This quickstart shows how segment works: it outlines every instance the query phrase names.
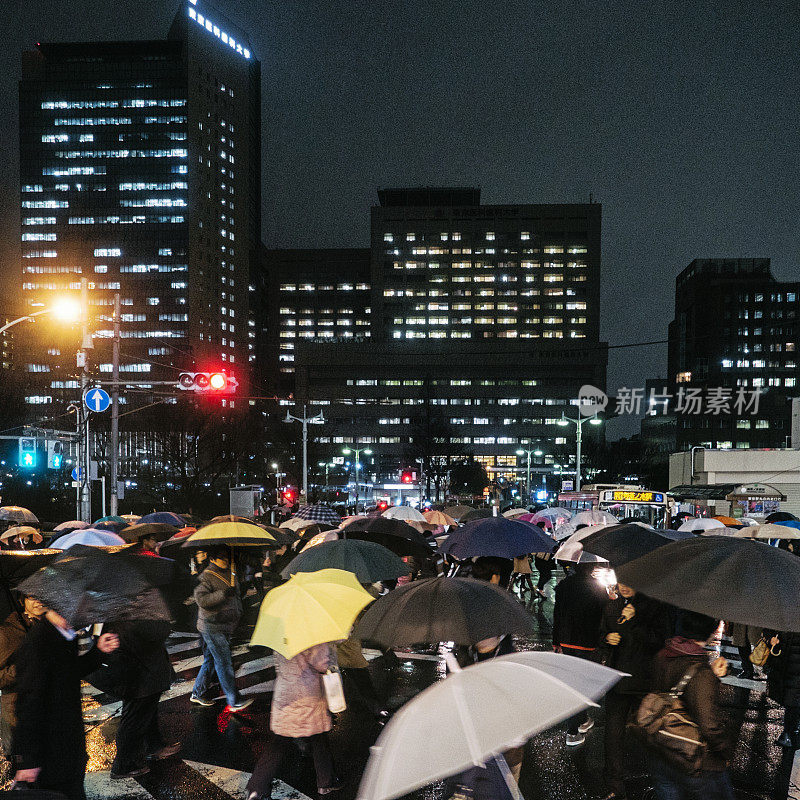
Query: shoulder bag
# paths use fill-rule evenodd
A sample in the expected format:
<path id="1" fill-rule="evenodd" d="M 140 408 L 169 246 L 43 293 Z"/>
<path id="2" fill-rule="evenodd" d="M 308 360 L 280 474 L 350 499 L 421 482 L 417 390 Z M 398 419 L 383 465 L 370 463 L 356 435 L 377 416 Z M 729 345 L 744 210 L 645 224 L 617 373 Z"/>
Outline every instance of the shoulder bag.
<path id="1" fill-rule="evenodd" d="M 699 668 L 700 664 L 691 666 L 679 681 L 669 692 L 651 693 L 644 696 L 631 726 L 633 730 L 639 734 L 647 747 L 670 763 L 689 774 L 693 774 L 699 771 L 706 748 L 698 726 L 690 717 L 682 701 L 682 695 Z"/>

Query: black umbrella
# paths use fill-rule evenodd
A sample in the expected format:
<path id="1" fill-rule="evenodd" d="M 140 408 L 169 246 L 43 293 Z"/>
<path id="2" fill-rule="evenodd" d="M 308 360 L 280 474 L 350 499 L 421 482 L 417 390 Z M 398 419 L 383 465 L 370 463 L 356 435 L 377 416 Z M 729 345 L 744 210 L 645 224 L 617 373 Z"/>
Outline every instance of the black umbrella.
<path id="1" fill-rule="evenodd" d="M 507 592 L 492 584 L 470 578 L 438 577 L 415 581 L 400 587 L 377 599 L 363 614 L 355 629 L 357 638 L 389 647 L 448 641 L 463 645 L 470 645 L 491 637 L 506 634 L 530 634 L 533 629 L 531 618 L 521 605 Z"/>
<path id="2" fill-rule="evenodd" d="M 765 518 L 765 523 L 776 523 L 790 521 L 800 521 L 796 516 L 788 512 L 782 511 L 778 511 L 770 514 Z"/>
<path id="3" fill-rule="evenodd" d="M 56 549 L 44 549 L 33 551 L 18 551 L 4 550 L 0 551 L 0 584 L 2 588 L 0 595 L 0 621 L 4 619 L 13 611 L 19 611 L 19 605 L 12 592 L 19 583 L 49 563 L 62 552 Z"/>
<path id="4" fill-rule="evenodd" d="M 677 531 L 655 530 L 646 525 L 634 523 L 625 523 L 602 528 L 580 541 L 584 551 L 602 557 L 616 567 L 647 554 L 674 541 L 695 537 L 694 533 Z"/>
<path id="5" fill-rule="evenodd" d="M 135 599 L 152 588 L 152 583 L 131 555 L 105 552 L 96 548 L 83 548 L 77 553 L 73 550 L 61 554 L 50 563 L 20 583 L 19 590 L 34 597 L 63 616 L 75 629 L 96 622 L 102 622 L 120 618 L 131 618 L 138 610 L 143 618 L 165 618 L 165 608 L 156 609 L 153 605 L 138 607 Z"/>
<path id="6" fill-rule="evenodd" d="M 280 574 L 287 579 L 292 575 L 299 572 L 312 572 L 328 568 L 338 569 L 354 573 L 359 583 L 371 583 L 383 580 L 395 579 L 410 573 L 410 568 L 396 555 L 376 542 L 361 540 L 338 540 L 323 543 L 305 550 L 293 559 Z"/>
<path id="7" fill-rule="evenodd" d="M 123 530 L 129 526 L 125 521 L 120 522 L 113 520 L 102 520 L 104 521 L 99 521 L 92 526 L 94 529 L 107 531 L 118 534 Z"/>
<path id="8" fill-rule="evenodd" d="M 616 569 L 619 580 L 645 595 L 680 608 L 705 614 L 715 618 L 774 630 L 800 632 L 800 558 L 788 552 L 774 548 L 763 542 L 749 539 L 706 535 L 671 543 Z"/>
<path id="9" fill-rule="evenodd" d="M 442 511 L 457 521 L 461 521 L 465 515 L 475 510 L 472 506 L 460 505 L 456 506 L 446 507 Z"/>
<path id="10" fill-rule="evenodd" d="M 159 541 L 165 541 L 175 535 L 179 529 L 174 526 L 163 523 L 138 523 L 125 527 L 118 531 L 119 535 L 127 542 L 135 542 L 145 536 L 154 537 Z"/>
<path id="11" fill-rule="evenodd" d="M 391 519 L 383 517 L 368 517 L 355 520 L 343 528 L 341 534 L 343 539 L 357 539 L 377 542 L 399 556 L 412 556 L 429 557 L 433 551 L 424 536 L 417 530 L 401 520 Z"/>
<path id="12" fill-rule="evenodd" d="M 503 517 L 492 517 L 472 521 L 453 531 L 440 547 L 441 552 L 460 560 L 479 556 L 496 556 L 510 559 L 527 555 L 530 553 L 551 552 L 555 541 L 536 525 Z"/>

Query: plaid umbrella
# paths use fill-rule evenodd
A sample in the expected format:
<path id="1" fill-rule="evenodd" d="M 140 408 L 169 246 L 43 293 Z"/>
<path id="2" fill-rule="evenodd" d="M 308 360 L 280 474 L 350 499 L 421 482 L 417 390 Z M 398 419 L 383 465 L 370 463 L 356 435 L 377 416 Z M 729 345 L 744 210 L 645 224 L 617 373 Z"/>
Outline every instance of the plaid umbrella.
<path id="1" fill-rule="evenodd" d="M 337 528 L 341 523 L 341 517 L 331 508 L 324 504 L 319 503 L 317 504 L 302 506 L 294 516 L 296 518 L 311 520 L 315 522 L 330 524 Z"/>

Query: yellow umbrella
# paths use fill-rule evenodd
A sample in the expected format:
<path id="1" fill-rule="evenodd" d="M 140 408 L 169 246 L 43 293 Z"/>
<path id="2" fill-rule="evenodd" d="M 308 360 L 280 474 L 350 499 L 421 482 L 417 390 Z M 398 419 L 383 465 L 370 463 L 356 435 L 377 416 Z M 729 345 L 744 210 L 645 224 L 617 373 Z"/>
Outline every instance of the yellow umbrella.
<path id="1" fill-rule="evenodd" d="M 183 547 L 210 547 L 216 545 L 225 545 L 235 547 L 247 546 L 274 547 L 280 547 L 281 543 L 266 529 L 258 525 L 247 523 L 227 521 L 227 522 L 211 523 L 200 528 L 185 540 Z"/>
<path id="2" fill-rule="evenodd" d="M 289 659 L 315 645 L 346 639 L 357 616 L 374 598 L 362 588 L 352 573 L 335 569 L 324 569 L 315 572 L 294 574 L 288 582 L 271 590 L 262 602 L 251 644 L 270 647 Z"/>

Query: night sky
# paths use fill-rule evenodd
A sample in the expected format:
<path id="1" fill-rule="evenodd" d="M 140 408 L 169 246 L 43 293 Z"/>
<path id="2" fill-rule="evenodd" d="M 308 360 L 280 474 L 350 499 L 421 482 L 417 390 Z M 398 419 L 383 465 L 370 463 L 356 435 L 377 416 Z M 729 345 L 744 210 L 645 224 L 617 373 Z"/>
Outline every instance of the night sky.
<path id="1" fill-rule="evenodd" d="M 263 70 L 263 237 L 269 247 L 367 246 L 369 235 L 369 206 L 377 202 L 375 188 L 390 185 L 480 185 L 485 203 L 584 202 L 591 194 L 603 204 L 603 335 L 613 344 L 664 339 L 672 312 L 675 275 L 694 257 L 771 257 L 777 278 L 798 280 L 798 165 L 798 37 L 800 13 L 796 3 L 710 2 L 497 2 L 470 0 L 330 0 L 323 2 L 220 0 L 215 5 L 247 31 Z M 164 37 L 178 6 L 170 1 L 2 0 L 5 33 L 0 62 L 0 92 L 4 123 L 0 128 L 0 251 L 6 288 L 3 312 L 18 284 L 17 104 L 20 52 L 37 42 Z M 636 386 L 667 371 L 665 346 L 612 351 L 608 386 Z"/>

